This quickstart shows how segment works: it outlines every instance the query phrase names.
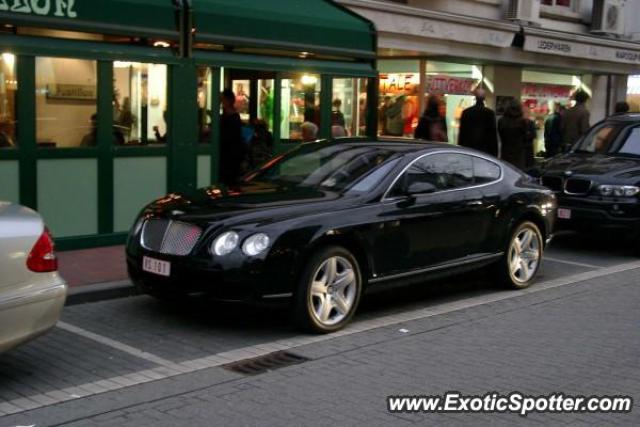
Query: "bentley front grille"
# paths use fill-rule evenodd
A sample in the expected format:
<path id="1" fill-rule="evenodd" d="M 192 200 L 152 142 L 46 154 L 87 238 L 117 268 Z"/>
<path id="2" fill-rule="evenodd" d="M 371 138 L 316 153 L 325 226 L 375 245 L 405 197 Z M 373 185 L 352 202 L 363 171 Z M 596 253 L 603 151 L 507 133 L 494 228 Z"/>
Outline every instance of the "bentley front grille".
<path id="1" fill-rule="evenodd" d="M 150 219 L 145 222 L 141 236 L 141 244 L 146 249 L 156 252 L 169 255 L 186 256 L 191 252 L 198 241 L 202 233 L 201 228 L 192 224 L 165 219 Z"/>

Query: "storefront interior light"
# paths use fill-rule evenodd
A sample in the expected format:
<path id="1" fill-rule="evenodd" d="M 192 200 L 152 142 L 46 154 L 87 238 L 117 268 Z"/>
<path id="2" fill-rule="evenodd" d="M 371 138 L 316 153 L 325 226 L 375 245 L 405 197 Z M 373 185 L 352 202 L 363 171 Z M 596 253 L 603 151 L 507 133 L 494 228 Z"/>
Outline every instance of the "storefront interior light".
<path id="1" fill-rule="evenodd" d="M 495 88 L 493 82 L 489 79 L 485 77 L 482 79 L 484 87 L 491 93 L 493 93 L 495 92 Z"/>
<path id="2" fill-rule="evenodd" d="M 170 42 L 159 40 L 153 43 L 153 46 L 156 47 L 167 48 L 171 46 Z"/>
<path id="3" fill-rule="evenodd" d="M 301 83 L 304 85 L 309 86 L 314 85 L 316 84 L 318 80 L 317 77 L 312 75 L 304 74 L 301 78 Z"/>
<path id="4" fill-rule="evenodd" d="M 7 67 L 12 68 L 14 67 L 15 61 L 15 55 L 11 53 L 2 53 L 1 57 L 2 57 L 3 62 L 5 63 Z"/>
<path id="5" fill-rule="evenodd" d="M 133 66 L 133 64 L 132 62 L 122 61 L 114 61 L 114 68 L 129 68 Z"/>

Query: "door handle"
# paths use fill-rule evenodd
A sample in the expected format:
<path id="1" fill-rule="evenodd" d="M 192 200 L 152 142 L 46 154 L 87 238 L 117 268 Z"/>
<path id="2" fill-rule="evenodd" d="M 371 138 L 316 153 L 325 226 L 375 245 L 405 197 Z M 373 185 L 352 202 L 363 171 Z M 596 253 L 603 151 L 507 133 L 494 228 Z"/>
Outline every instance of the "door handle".
<path id="1" fill-rule="evenodd" d="M 475 200 L 467 202 L 467 206 L 482 206 L 484 205 L 483 201 L 479 200 Z"/>

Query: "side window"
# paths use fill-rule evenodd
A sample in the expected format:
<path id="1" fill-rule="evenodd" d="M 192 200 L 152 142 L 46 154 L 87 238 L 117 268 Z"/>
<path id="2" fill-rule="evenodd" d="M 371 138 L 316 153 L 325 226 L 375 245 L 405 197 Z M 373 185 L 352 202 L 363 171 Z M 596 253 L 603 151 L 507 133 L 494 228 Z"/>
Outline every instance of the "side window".
<path id="1" fill-rule="evenodd" d="M 499 179 L 501 171 L 499 166 L 492 162 L 478 157 L 474 157 L 473 160 L 474 175 L 476 184 L 482 184 L 491 182 Z"/>
<path id="2" fill-rule="evenodd" d="M 467 155 L 454 153 L 447 153 L 445 154 L 437 154 L 424 157 L 413 164 L 397 182 L 390 194 L 392 196 L 397 196 L 402 194 L 409 189 L 419 189 L 421 193 L 428 193 L 465 187 L 473 184 L 473 164 L 472 157 Z"/>

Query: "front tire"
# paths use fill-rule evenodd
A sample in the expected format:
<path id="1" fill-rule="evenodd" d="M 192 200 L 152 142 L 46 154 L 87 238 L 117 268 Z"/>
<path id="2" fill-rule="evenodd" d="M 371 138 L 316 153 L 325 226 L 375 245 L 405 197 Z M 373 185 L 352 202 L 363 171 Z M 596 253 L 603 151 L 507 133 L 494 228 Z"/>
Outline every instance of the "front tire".
<path id="1" fill-rule="evenodd" d="M 524 221 L 517 226 L 512 233 L 505 254 L 496 266 L 496 275 L 498 280 L 508 287 L 515 289 L 523 289 L 529 287 L 534 280 L 539 270 L 542 260 L 544 249 L 543 237 L 537 225 L 529 221 Z"/>
<path id="2" fill-rule="evenodd" d="M 319 250 L 308 261 L 301 276 L 294 299 L 293 314 L 295 323 L 305 330 L 320 333 L 328 333 L 336 331 L 342 328 L 351 320 L 358 306 L 362 291 L 362 279 L 358 263 L 354 256 L 346 249 L 338 246 L 332 246 Z"/>

